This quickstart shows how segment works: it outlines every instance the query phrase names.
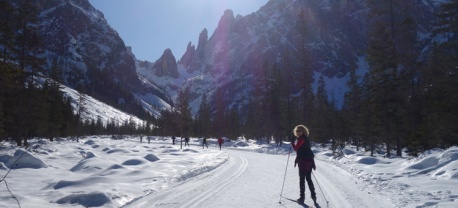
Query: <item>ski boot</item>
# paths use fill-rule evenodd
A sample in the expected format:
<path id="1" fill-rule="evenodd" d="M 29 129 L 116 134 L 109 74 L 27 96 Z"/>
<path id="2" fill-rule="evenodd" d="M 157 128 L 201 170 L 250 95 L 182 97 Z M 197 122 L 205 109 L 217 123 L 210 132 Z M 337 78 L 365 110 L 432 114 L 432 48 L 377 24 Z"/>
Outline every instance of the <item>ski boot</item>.
<path id="1" fill-rule="evenodd" d="M 317 204 L 316 200 L 316 196 L 314 195 L 313 194 L 312 199 L 315 205 Z"/>
<path id="2" fill-rule="evenodd" d="M 300 198 L 296 200 L 298 204 L 304 205 L 304 198 L 302 195 Z"/>

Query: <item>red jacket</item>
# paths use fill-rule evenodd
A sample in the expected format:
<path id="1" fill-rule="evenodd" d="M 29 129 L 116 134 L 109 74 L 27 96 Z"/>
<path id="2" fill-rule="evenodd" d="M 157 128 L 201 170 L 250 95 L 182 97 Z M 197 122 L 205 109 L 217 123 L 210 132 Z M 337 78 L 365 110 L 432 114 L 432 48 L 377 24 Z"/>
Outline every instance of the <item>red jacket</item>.
<path id="1" fill-rule="evenodd" d="M 314 154 L 312 150 L 311 151 L 311 146 L 310 141 L 306 136 L 302 135 L 303 136 L 299 137 L 296 144 L 295 145 L 293 141 L 291 144 L 292 146 L 297 153 L 297 159 L 303 159 L 309 157 L 314 157 Z"/>
<path id="2" fill-rule="evenodd" d="M 297 163 L 301 163 L 306 164 L 305 169 L 309 170 L 310 167 L 314 169 L 316 169 L 314 161 L 314 154 L 312 150 L 311 151 L 311 146 L 310 141 L 306 136 L 302 135 L 303 136 L 299 137 L 296 144 L 295 145 L 293 141 L 291 144 L 294 150 L 297 152 L 295 162 L 295 167 Z"/>

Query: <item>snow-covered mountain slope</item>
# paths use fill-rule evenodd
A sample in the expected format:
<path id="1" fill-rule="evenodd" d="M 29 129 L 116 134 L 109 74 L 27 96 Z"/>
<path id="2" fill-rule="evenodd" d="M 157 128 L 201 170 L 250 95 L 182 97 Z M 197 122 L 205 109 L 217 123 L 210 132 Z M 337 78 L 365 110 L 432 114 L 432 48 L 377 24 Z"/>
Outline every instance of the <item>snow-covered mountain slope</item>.
<path id="1" fill-rule="evenodd" d="M 61 90 L 64 94 L 65 97 L 71 97 L 71 104 L 74 110 L 75 115 L 82 105 L 81 115 L 82 119 L 89 122 L 96 121 L 100 118 L 104 125 L 108 123 L 114 123 L 121 126 L 132 121 L 139 127 L 145 125 L 145 121 L 142 120 L 135 116 L 121 111 L 111 106 L 99 101 L 88 95 L 82 94 L 75 90 L 65 86 L 61 85 L 62 89 Z"/>

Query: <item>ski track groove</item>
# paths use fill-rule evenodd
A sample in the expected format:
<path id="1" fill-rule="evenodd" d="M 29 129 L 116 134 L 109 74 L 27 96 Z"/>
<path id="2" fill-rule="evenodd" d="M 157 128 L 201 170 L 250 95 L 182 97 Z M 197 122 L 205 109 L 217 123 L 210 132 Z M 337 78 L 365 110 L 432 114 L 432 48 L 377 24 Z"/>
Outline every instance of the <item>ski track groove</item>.
<path id="1" fill-rule="evenodd" d="M 226 178 L 222 181 L 218 183 L 213 185 L 212 187 L 196 196 L 193 199 L 186 203 L 180 206 L 182 208 L 195 207 L 199 207 L 200 204 L 212 196 L 210 193 L 216 193 L 223 188 L 227 186 L 227 185 L 235 180 L 243 174 L 247 169 L 249 164 L 247 159 L 243 157 L 237 156 L 238 157 L 242 160 L 242 162 L 237 171 L 232 174 L 231 176 Z"/>
<path id="2" fill-rule="evenodd" d="M 249 165 L 248 159 L 244 157 L 236 155 L 232 155 L 226 163 L 215 169 L 207 173 L 205 173 L 189 179 L 178 184 L 173 185 L 166 189 L 137 199 L 132 202 L 125 205 L 124 208 L 133 207 L 139 208 L 150 207 L 200 207 L 199 205 L 211 197 L 220 190 L 225 187 L 238 178 L 248 169 Z"/>

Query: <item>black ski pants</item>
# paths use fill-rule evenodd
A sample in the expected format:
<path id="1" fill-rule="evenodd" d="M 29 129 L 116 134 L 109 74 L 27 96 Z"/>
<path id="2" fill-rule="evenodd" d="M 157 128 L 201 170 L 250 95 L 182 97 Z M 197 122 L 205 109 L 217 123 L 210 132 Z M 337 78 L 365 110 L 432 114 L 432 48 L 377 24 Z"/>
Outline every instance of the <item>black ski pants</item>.
<path id="1" fill-rule="evenodd" d="M 301 198 L 305 198 L 305 181 L 307 181 L 308 186 L 311 193 L 311 199 L 316 198 L 316 195 L 314 185 L 311 177 L 312 171 L 311 165 L 301 164 L 301 162 L 299 162 L 299 174 L 300 196 Z"/>

